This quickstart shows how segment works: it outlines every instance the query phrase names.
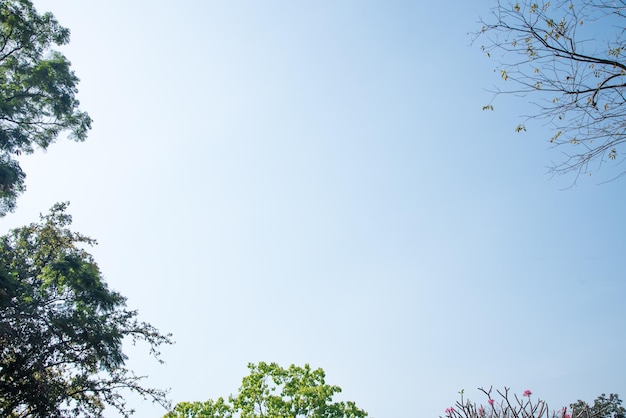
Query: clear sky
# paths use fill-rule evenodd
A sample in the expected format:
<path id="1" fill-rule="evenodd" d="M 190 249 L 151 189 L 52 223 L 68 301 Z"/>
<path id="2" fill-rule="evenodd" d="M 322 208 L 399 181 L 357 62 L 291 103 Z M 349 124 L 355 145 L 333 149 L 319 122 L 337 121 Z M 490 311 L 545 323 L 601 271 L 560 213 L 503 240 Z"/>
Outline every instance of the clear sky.
<path id="1" fill-rule="evenodd" d="M 150 360 L 144 347 L 129 347 L 130 365 L 154 387 L 170 387 L 173 402 L 203 400 L 236 392 L 248 362 L 306 363 L 326 369 L 328 382 L 343 387 L 343 396 L 378 417 L 437 417 L 456 400 L 460 389 L 479 401 L 477 386 L 509 386 L 518 393 L 528 388 L 557 408 L 580 399 L 591 401 L 602 392 L 626 395 L 624 354 L 626 350 L 624 261 L 626 229 L 624 179 L 599 186 L 596 177 L 580 179 L 578 186 L 563 191 L 574 179 L 548 177 L 546 168 L 561 152 L 547 148 L 550 131 L 537 124 L 521 135 L 513 130 L 529 107 L 522 98 L 499 98 L 494 113 L 480 110 L 492 98 L 485 90 L 502 81 L 467 33 L 479 29 L 478 18 L 488 15 L 492 0 L 440 2 L 432 1 L 146 1 L 36 0 L 38 11 L 50 11 L 73 32 L 70 46 L 63 48 L 81 81 L 79 99 L 95 121 L 88 142 L 77 144 L 62 139 L 47 151 L 22 158 L 28 190 L 18 201 L 18 211 L 1 220 L 2 230 L 34 221 L 55 202 L 70 200 L 75 229 L 100 241 L 93 252 L 110 286 L 124 294 L 143 319 L 174 335 L 177 344 L 164 350 L 165 366 Z M 138 417 L 159 417 L 166 411 L 133 398 Z"/>

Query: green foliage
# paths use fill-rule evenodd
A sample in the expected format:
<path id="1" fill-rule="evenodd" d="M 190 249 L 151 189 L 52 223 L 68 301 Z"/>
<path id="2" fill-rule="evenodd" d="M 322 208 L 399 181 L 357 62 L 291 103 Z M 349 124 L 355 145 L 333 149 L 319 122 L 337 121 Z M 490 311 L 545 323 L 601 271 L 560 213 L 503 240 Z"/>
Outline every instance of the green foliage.
<path id="1" fill-rule="evenodd" d="M 30 0 L 0 0 L 0 217 L 14 209 L 17 196 L 24 190 L 24 174 L 13 156 L 33 152 L 36 147 L 46 149 L 64 131 L 69 131 L 70 138 L 79 141 L 84 140 L 92 124 L 88 114 L 79 110 L 79 102 L 76 98 L 78 79 L 70 68 L 70 63 L 64 55 L 50 49 L 54 45 L 63 45 L 69 41 L 69 30 L 61 26 L 50 13 L 38 14 Z"/>
<path id="2" fill-rule="evenodd" d="M 577 418 L 626 418 L 626 409 L 621 406 L 622 402 L 617 394 L 610 394 L 608 399 L 605 394 L 602 394 L 596 398 L 593 405 L 590 405 L 580 399 L 575 403 L 570 405 L 572 412 L 572 417 Z"/>
<path id="3" fill-rule="evenodd" d="M 325 372 L 321 369 L 312 370 L 308 364 L 303 367 L 293 365 L 285 369 L 276 364 L 261 363 L 248 365 L 251 374 L 243 378 L 238 395 L 226 401 L 221 397 L 214 401 L 186 403 L 178 403 L 174 409 L 163 418 L 253 418 L 262 417 L 273 418 L 298 417 L 321 418 L 360 418 L 368 416 L 365 411 L 356 407 L 355 402 L 333 402 L 334 395 L 341 392 L 341 387 L 325 384 Z"/>
<path id="4" fill-rule="evenodd" d="M 165 418 L 231 418 L 233 415 L 233 407 L 221 397 L 215 401 L 209 400 L 205 402 L 181 402 L 176 405 L 174 410 L 165 415 Z"/>
<path id="5" fill-rule="evenodd" d="M 0 240 L 0 416 L 13 418 L 22 417 L 54 417 L 81 416 L 100 417 L 107 403 L 127 417 L 131 412 L 126 407 L 121 390 L 130 390 L 167 406 L 164 392 L 140 387 L 140 378 L 124 367 L 127 358 L 122 349 L 122 342 L 126 337 L 135 342 L 144 341 L 150 348 L 151 354 L 158 358 L 158 346 L 170 343 L 169 337 L 161 334 L 151 325 L 137 320 L 137 313 L 127 309 L 125 297 L 108 288 L 93 258 L 83 247 L 95 244 L 93 239 L 69 230 L 72 217 L 65 212 L 67 204 L 56 204 L 41 221 L 12 231 Z"/>

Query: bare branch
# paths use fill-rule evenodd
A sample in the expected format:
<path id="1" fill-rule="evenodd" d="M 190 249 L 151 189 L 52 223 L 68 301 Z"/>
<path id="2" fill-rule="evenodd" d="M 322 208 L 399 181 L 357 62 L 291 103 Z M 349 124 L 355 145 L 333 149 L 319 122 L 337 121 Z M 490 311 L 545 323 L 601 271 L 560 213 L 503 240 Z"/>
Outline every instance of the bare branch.
<path id="1" fill-rule="evenodd" d="M 548 169 L 553 174 L 574 173 L 575 177 L 600 170 L 606 163 L 615 161 L 620 154 L 626 133 L 626 61 L 622 59 L 622 51 L 626 52 L 625 22 L 626 8 L 623 1 L 591 0 L 561 1 L 555 3 L 527 1 L 506 3 L 498 1 L 489 20 L 481 20 L 483 27 L 475 36 L 474 41 L 481 40 L 485 43 L 481 48 L 489 57 L 497 59 L 496 70 L 511 88 L 493 90 L 494 98 L 484 109 L 493 110 L 493 102 L 498 95 L 506 93 L 537 98 L 532 103 L 536 106 L 537 112 L 526 116 L 526 120 L 545 119 L 555 132 L 548 142 L 553 146 L 575 149 L 563 153 L 564 159 Z M 607 27 L 615 27 L 613 38 L 607 39 Z M 527 130 L 524 123 L 519 130 Z M 605 38 L 599 37 L 598 33 L 605 34 Z"/>

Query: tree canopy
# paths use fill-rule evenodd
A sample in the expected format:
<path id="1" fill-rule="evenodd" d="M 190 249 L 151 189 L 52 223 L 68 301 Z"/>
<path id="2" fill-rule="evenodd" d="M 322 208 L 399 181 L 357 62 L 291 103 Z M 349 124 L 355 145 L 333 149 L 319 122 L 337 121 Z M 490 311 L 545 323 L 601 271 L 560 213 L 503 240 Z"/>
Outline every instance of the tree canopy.
<path id="1" fill-rule="evenodd" d="M 160 334 L 152 325 L 137 320 L 137 312 L 126 309 L 126 298 L 108 288 L 97 265 L 91 255 L 82 247 L 96 244 L 92 238 L 70 231 L 71 217 L 66 212 L 67 204 L 57 204 L 37 223 L 13 230 L 7 235 L 0 238 L 0 416 L 12 418 L 23 417 L 54 417 L 83 416 L 100 417 L 106 405 L 112 406 L 125 416 L 129 416 L 131 412 L 126 406 L 123 394 L 132 391 L 168 407 L 164 391 L 141 387 L 141 378 L 125 368 L 126 356 L 122 350 L 123 339 L 147 343 L 151 353 L 158 359 L 158 346 L 170 343 L 169 336 Z"/>
<path id="2" fill-rule="evenodd" d="M 204 402 L 182 402 L 176 405 L 174 410 L 165 415 L 164 418 L 230 418 L 234 417 L 247 418 L 265 417 L 270 418 L 300 417 L 315 418 L 361 418 L 369 415 L 363 410 L 358 408 L 354 402 L 333 402 L 334 395 L 341 392 L 341 387 L 326 384 L 324 371 L 320 368 L 312 370 L 308 364 L 303 367 L 293 365 L 285 369 L 276 364 L 260 363 L 247 365 L 251 373 L 243 379 L 237 396 L 230 396 L 227 401 L 222 397 Z"/>
<path id="3" fill-rule="evenodd" d="M 606 394 L 602 394 L 597 397 L 592 405 L 590 405 L 586 402 L 579 400 L 575 403 L 570 405 L 572 412 L 572 416 L 576 418 L 578 417 L 603 418 L 626 418 L 626 409 L 620 405 L 623 403 L 617 394 L 610 394 L 607 398 Z"/>
<path id="4" fill-rule="evenodd" d="M 92 125 L 88 114 L 79 110 L 79 102 L 76 98 L 78 79 L 70 67 L 70 63 L 64 55 L 51 49 L 69 42 L 69 30 L 61 26 L 51 13 L 38 14 L 30 0 L 0 0 L 0 217 L 15 208 L 16 198 L 25 188 L 25 175 L 15 157 L 23 153 L 32 153 L 36 147 L 45 149 L 56 140 L 61 132 L 68 131 L 71 139 L 83 141 Z"/>
<path id="5" fill-rule="evenodd" d="M 549 171 L 556 174 L 573 173 L 577 176 L 583 173 L 590 174 L 609 163 L 614 164 L 624 160 L 623 148 L 626 141 L 626 63 L 624 59 L 625 47 L 626 2 L 610 0 L 498 1 L 489 18 L 482 20 L 482 29 L 477 35 L 486 54 L 497 61 L 496 71 L 509 87 L 495 90 L 494 94 L 509 93 L 528 98 L 537 106 L 536 112 L 528 115 L 526 119 L 543 119 L 554 129 L 549 142 L 563 151 L 563 158 L 553 164 Z M 527 131 L 526 123 L 517 125 L 516 131 Z M 493 111 L 493 102 L 483 107 Z"/>

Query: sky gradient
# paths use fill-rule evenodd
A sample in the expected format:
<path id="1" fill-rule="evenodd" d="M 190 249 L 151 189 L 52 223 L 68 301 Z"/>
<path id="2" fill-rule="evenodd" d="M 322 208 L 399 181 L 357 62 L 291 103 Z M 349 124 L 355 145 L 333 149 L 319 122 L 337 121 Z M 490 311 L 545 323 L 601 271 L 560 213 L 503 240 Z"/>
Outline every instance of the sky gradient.
<path id="1" fill-rule="evenodd" d="M 203 400 L 236 393 L 248 362 L 308 363 L 327 371 L 327 382 L 343 387 L 342 399 L 353 400 L 373 417 L 437 417 L 456 401 L 461 388 L 472 399 L 483 401 L 475 387 L 511 387 L 517 394 L 528 388 L 556 409 L 580 399 L 591 401 L 602 392 L 626 395 L 624 353 L 626 349 L 623 263 L 625 251 L 624 179 L 601 185 L 592 175 L 571 188 L 572 177 L 549 178 L 545 167 L 562 156 L 544 140 L 553 134 L 540 124 L 519 135 L 513 129 L 531 107 L 523 98 L 499 97 L 493 113 L 480 110 L 492 98 L 486 89 L 503 82 L 469 35 L 494 2 L 348 1 L 107 1 L 37 0 L 38 11 L 50 11 L 72 31 L 71 43 L 63 49 L 81 80 L 79 99 L 95 122 L 85 143 L 60 140 L 46 151 L 22 157 L 28 190 L 18 201 L 17 211 L 2 220 L 2 231 L 31 222 L 57 201 L 69 201 L 75 229 L 100 241 L 93 253 L 111 288 L 120 291 L 142 318 L 174 337 L 176 344 L 163 350 L 164 366 L 150 360 L 144 347 L 128 347 L 129 365 L 152 386 L 170 388 L 173 402 Z M 166 411 L 132 398 L 138 417 L 160 417 Z"/>

